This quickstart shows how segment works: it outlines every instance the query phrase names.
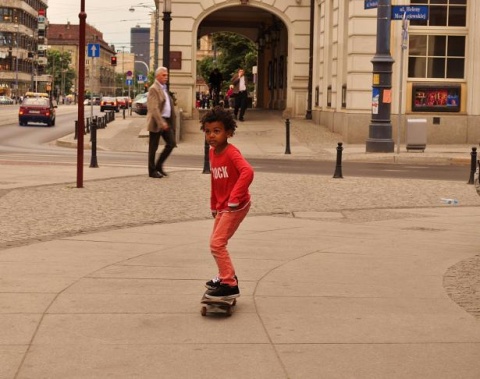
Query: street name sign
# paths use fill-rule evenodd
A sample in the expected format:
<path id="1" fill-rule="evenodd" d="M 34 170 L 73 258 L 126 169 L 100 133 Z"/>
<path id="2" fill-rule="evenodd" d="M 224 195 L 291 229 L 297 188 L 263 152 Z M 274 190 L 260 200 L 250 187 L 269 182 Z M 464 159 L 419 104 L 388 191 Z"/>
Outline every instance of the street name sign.
<path id="1" fill-rule="evenodd" d="M 409 5 L 411 6 L 392 6 L 392 11 L 391 20 L 402 20 L 404 13 L 407 20 L 424 20 L 424 21 L 428 20 L 428 6 L 415 6 Z"/>
<path id="2" fill-rule="evenodd" d="M 364 9 L 373 9 L 378 7 L 378 0 L 365 0 L 364 5 Z"/>

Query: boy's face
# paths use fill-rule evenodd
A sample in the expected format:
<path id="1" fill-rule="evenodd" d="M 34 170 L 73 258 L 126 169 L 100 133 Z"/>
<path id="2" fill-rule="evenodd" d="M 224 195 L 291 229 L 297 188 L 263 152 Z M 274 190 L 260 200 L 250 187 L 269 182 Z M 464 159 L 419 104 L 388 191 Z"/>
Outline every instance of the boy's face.
<path id="1" fill-rule="evenodd" d="M 220 152 L 227 146 L 228 140 L 231 136 L 231 132 L 225 130 L 224 124 L 218 121 L 209 123 L 205 123 L 204 129 L 205 133 L 205 137 L 207 142 L 210 146 L 214 147 L 216 152 Z"/>

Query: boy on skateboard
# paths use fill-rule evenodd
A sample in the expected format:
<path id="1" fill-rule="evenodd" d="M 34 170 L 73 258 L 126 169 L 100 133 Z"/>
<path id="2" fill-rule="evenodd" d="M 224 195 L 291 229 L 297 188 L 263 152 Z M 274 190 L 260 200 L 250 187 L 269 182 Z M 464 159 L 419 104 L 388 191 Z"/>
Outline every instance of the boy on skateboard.
<path id="1" fill-rule="evenodd" d="M 253 180 L 254 172 L 251 166 L 236 147 L 228 142 L 229 138 L 233 137 L 237 125 L 230 112 L 221 107 L 215 107 L 206 113 L 201 120 L 201 129 L 205 134 L 206 142 L 210 145 L 209 156 L 211 176 L 211 210 L 214 221 L 213 229 L 210 239 L 210 249 L 218 268 L 218 276 L 206 283 L 207 290 L 204 296 L 211 299 L 220 298 L 232 299 L 240 296 L 237 279 L 227 246 L 229 240 L 234 234 L 250 209 L 250 194 L 248 189 Z"/>

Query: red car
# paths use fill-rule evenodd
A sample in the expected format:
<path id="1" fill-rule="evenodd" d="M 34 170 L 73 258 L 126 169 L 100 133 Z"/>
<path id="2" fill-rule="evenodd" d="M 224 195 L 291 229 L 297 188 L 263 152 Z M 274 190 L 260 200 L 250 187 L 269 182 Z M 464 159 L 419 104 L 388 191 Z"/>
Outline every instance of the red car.
<path id="1" fill-rule="evenodd" d="M 56 117 L 55 108 L 58 106 L 52 102 L 49 98 L 41 97 L 29 97 L 24 99 L 19 109 L 19 122 L 20 126 L 28 125 L 29 122 L 44 123 L 48 126 L 54 126 Z"/>
<path id="2" fill-rule="evenodd" d="M 106 110 L 114 110 L 115 112 L 119 112 L 119 106 L 115 97 L 105 97 L 107 96 L 103 97 L 100 103 L 100 111 L 103 112 Z"/>
<path id="3" fill-rule="evenodd" d="M 126 109 L 130 106 L 129 99 L 128 97 L 117 97 L 116 100 L 118 105 L 120 109 Z"/>

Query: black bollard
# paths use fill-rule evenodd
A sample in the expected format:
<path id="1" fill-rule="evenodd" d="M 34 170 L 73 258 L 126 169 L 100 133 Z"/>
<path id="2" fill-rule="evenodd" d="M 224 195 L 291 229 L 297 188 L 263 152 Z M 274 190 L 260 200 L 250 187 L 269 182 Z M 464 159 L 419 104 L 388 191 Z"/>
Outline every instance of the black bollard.
<path id="1" fill-rule="evenodd" d="M 285 154 L 291 154 L 290 147 L 290 122 L 288 118 L 287 118 L 285 122 L 286 130 L 286 145 Z"/>
<path id="2" fill-rule="evenodd" d="M 342 171 L 342 156 L 343 146 L 342 148 L 343 143 L 338 141 L 337 152 L 336 166 L 333 178 L 343 178 Z"/>
<path id="3" fill-rule="evenodd" d="M 78 120 L 75 120 L 74 133 L 74 140 L 77 140 L 78 136 Z"/>
<path id="4" fill-rule="evenodd" d="M 476 169 L 477 159 L 477 149 L 476 147 L 472 147 L 471 158 L 471 165 L 470 176 L 469 180 L 467 184 L 474 184 L 474 177 Z"/>
<path id="5" fill-rule="evenodd" d="M 96 149 L 97 137 L 97 121 L 98 119 L 96 115 L 95 118 L 91 120 L 91 158 L 90 167 L 93 168 L 97 168 L 99 167 L 97 161 Z"/>
<path id="6" fill-rule="evenodd" d="M 204 150 L 204 161 L 203 174 L 210 174 L 209 155 L 209 145 L 205 139 Z"/>
<path id="7" fill-rule="evenodd" d="M 123 119 L 125 119 L 125 108 L 123 108 Z"/>

